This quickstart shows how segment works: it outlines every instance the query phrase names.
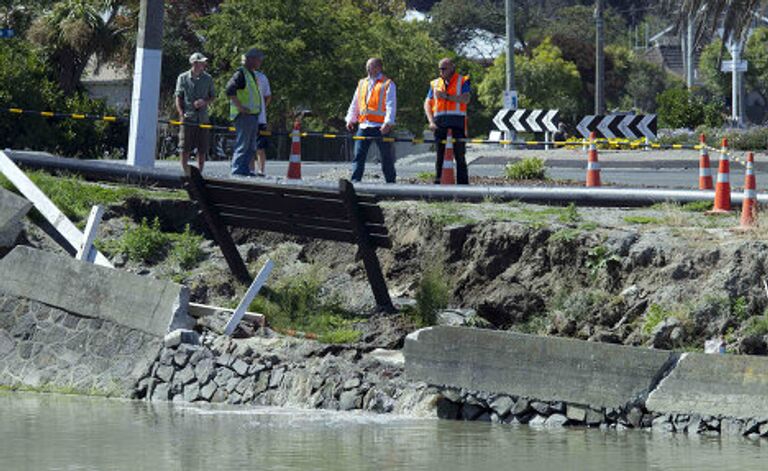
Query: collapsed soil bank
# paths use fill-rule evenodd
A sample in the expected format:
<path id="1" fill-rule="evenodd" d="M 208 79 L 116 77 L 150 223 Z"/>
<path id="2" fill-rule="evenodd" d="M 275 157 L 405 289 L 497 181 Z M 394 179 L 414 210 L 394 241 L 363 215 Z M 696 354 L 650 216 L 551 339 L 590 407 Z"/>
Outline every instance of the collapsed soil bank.
<path id="1" fill-rule="evenodd" d="M 700 349 L 705 339 L 724 335 L 732 352 L 759 352 L 766 341 L 758 323 L 767 304 L 761 282 L 765 274 L 765 243 L 761 233 L 737 234 L 726 230 L 729 220 L 710 220 L 672 208 L 643 211 L 560 209 L 487 203 L 481 205 L 398 203 L 384 205 L 394 249 L 379 253 L 390 290 L 397 296 L 413 297 L 418 290 L 425 267 L 435 264 L 443 268 L 452 306 L 474 309 L 492 328 L 513 329 L 606 342 L 654 346 L 658 348 Z M 266 343 L 232 356 L 237 346 L 205 335 L 203 345 L 193 351 L 162 351 L 136 387 L 134 396 L 160 400 L 195 400 L 333 408 L 359 408 L 384 412 L 448 403 L 450 416 L 467 419 L 490 418 L 496 396 L 470 391 L 448 392 L 408 383 L 402 376 L 402 370 L 371 355 L 375 348 L 399 348 L 408 329 L 393 330 L 387 319 L 375 315 L 358 327 L 366 331 L 359 344 L 337 347 L 306 341 L 268 347 Z M 279 278 L 317 264 L 327 269 L 326 292 L 341 295 L 349 309 L 366 316 L 373 302 L 361 267 L 349 245 L 310 241 L 250 231 L 236 231 L 235 238 L 252 271 L 265 255 L 280 261 Z M 181 272 L 166 264 L 140 265 L 122 259 L 118 265 L 139 273 L 175 277 L 192 287 L 192 301 L 230 305 L 243 290 L 229 275 L 217 248 L 204 240 L 205 261 L 195 269 Z M 100 238 L 113 240 L 140 218 L 157 216 L 166 230 L 179 230 L 187 223 L 200 227 L 188 202 L 144 202 L 140 200 L 110 208 Z M 601 410 L 604 423 L 648 425 L 654 421 L 641 408 L 638 420 Z M 641 227 L 625 221 L 627 213 L 661 221 Z M 516 420 L 524 423 L 536 398 L 512 398 L 512 402 L 529 401 Z M 48 245 L 32 228 L 25 238 L 32 245 Z M 566 409 L 552 403 L 536 413 L 543 418 L 545 409 L 555 415 Z M 658 423 L 677 423 L 677 416 Z M 310 353 L 295 356 L 303 348 Z"/>

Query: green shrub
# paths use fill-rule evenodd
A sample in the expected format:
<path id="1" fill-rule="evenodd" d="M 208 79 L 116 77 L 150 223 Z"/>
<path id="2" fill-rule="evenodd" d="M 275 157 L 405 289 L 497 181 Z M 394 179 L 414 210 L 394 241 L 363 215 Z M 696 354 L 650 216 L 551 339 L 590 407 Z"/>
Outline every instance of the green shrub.
<path id="1" fill-rule="evenodd" d="M 717 126 L 722 125 L 723 121 L 720 104 L 715 101 L 708 101 L 686 89 L 677 87 L 669 89 L 658 95 L 657 99 L 659 122 L 660 127 L 677 128 L 687 128 L 694 129 L 700 125 Z"/>
<path id="2" fill-rule="evenodd" d="M 674 310 L 665 308 L 657 304 L 652 304 L 646 313 L 643 321 L 642 330 L 646 335 L 650 335 L 654 329 L 654 328 L 667 319 L 671 318 L 675 318 L 681 321 L 685 325 L 689 323 L 689 313 L 681 308 Z"/>
<path id="3" fill-rule="evenodd" d="M 361 333 L 353 327 L 358 321 L 342 308 L 340 300 L 333 296 L 323 296 L 322 287 L 324 280 L 323 273 L 319 267 L 313 266 L 301 273 L 284 277 L 277 281 L 274 287 L 255 299 L 250 306 L 250 310 L 264 314 L 270 326 L 279 330 L 290 329 L 315 334 L 322 343 L 348 343 L 356 341 Z"/>
<path id="4" fill-rule="evenodd" d="M 586 266 L 590 271 L 591 278 L 595 279 L 599 274 L 599 273 L 607 268 L 610 263 L 618 263 L 622 260 L 617 254 L 612 253 L 609 249 L 601 245 L 593 248 L 588 251 Z"/>
<path id="5" fill-rule="evenodd" d="M 416 176 L 417 180 L 425 182 L 430 183 L 434 182 L 435 176 L 434 172 L 419 172 Z"/>
<path id="6" fill-rule="evenodd" d="M 567 207 L 563 209 L 560 215 L 558 216 L 558 220 L 563 223 L 570 224 L 576 224 L 581 220 L 581 216 L 575 204 L 571 202 Z"/>
<path id="7" fill-rule="evenodd" d="M 544 162 L 542 159 L 534 157 L 527 157 L 515 163 L 506 164 L 505 171 L 506 175 L 509 179 L 518 180 L 542 180 L 546 179 L 546 171 Z"/>
<path id="8" fill-rule="evenodd" d="M 201 235 L 193 234 L 190 230 L 190 225 L 187 224 L 183 233 L 171 236 L 174 240 L 171 255 L 171 259 L 177 263 L 182 270 L 188 270 L 195 267 L 203 258 L 204 253 L 200 246 L 204 239 Z"/>
<path id="9" fill-rule="evenodd" d="M 713 206 L 713 201 L 699 201 L 687 203 L 682 205 L 682 209 L 685 211 L 694 212 L 705 212 L 711 210 Z"/>
<path id="10" fill-rule="evenodd" d="M 416 294 L 416 308 L 412 313 L 415 323 L 420 326 L 430 326 L 436 324 L 438 311 L 447 307 L 450 294 L 445 272 L 441 266 L 435 265 L 431 265 L 426 268 L 423 273 Z"/>
<path id="11" fill-rule="evenodd" d="M 764 315 L 752 317 L 747 320 L 742 330 L 742 333 L 747 336 L 762 336 L 768 334 L 768 313 L 765 313 Z"/>
<path id="12" fill-rule="evenodd" d="M 559 241 L 567 242 L 571 242 L 577 239 L 582 233 L 581 229 L 577 228 L 563 228 L 552 234 L 549 239 L 550 242 L 561 242 Z"/>
<path id="13" fill-rule="evenodd" d="M 146 218 L 142 219 L 140 224 L 136 227 L 127 231 L 122 237 L 120 251 L 126 255 L 129 259 L 136 262 L 155 263 L 162 261 L 167 252 L 169 241 L 169 236 L 161 231 L 159 219 L 156 217 L 151 225 L 148 224 Z"/>
<path id="14" fill-rule="evenodd" d="M 0 99 L 5 107 L 15 107 L 27 110 L 90 114 L 102 116 L 116 114 L 105 105 L 103 100 L 90 98 L 85 92 L 78 91 L 66 96 L 52 78 L 58 73 L 51 65 L 55 62 L 50 60 L 29 42 L 21 39 L 0 40 L 0 63 L 9 65 L 0 68 Z M 0 148 L 32 149 L 60 154 L 69 157 L 100 158 L 107 154 L 123 156 L 128 136 L 128 125 L 125 121 L 111 123 L 102 121 L 63 119 L 51 119 L 31 114 L 20 115 L 3 112 L 0 116 Z"/>
<path id="15" fill-rule="evenodd" d="M 649 224 L 657 224 L 660 222 L 657 218 L 648 216 L 643 216 L 637 215 L 639 216 L 626 216 L 623 218 L 625 222 L 632 224 L 642 224 L 640 225 Z"/>

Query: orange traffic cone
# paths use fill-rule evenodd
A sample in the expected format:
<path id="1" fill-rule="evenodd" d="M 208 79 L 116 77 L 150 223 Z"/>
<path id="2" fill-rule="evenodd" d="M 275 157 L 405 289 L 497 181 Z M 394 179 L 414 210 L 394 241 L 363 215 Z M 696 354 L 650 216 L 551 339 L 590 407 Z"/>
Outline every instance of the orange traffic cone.
<path id="1" fill-rule="evenodd" d="M 448 128 L 441 175 L 440 180 L 440 184 L 445 185 L 456 185 L 455 166 L 453 144 L 452 130 Z"/>
<path id="2" fill-rule="evenodd" d="M 591 131 L 589 142 L 590 140 L 587 156 L 588 154 L 588 162 L 586 180 L 586 187 L 597 187 L 601 186 L 600 177 L 600 165 L 598 161 L 598 154 L 595 141 L 596 139 L 596 133 Z"/>
<path id="3" fill-rule="evenodd" d="M 713 190 L 713 184 L 710 159 L 706 145 L 706 138 L 704 134 L 700 134 L 700 138 L 701 148 L 699 166 L 699 190 Z"/>
<path id="4" fill-rule="evenodd" d="M 723 138 L 721 154 L 718 171 L 717 182 L 715 186 L 715 194 L 713 210 L 711 212 L 716 213 L 729 212 L 731 209 L 731 191 L 729 175 L 729 158 L 727 152 L 728 143 L 727 138 Z"/>
<path id="5" fill-rule="evenodd" d="M 758 207 L 757 203 L 756 182 L 754 171 L 754 156 L 752 152 L 747 153 L 747 162 L 746 169 L 743 201 L 742 205 L 741 224 L 741 228 L 746 229 L 752 227 L 755 222 Z"/>
<path id="6" fill-rule="evenodd" d="M 289 162 L 287 174 L 287 179 L 301 179 L 301 148 L 300 127 L 300 123 L 297 119 L 294 123 L 294 127 L 291 133 L 292 140 L 291 147 L 291 152 L 289 158 Z"/>

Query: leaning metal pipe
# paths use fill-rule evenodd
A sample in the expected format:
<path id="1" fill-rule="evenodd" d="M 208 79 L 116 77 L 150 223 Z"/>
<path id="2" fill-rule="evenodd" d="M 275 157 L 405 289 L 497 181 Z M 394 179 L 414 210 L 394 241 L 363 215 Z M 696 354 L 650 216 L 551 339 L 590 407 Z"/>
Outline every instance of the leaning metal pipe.
<path id="1" fill-rule="evenodd" d="M 5 150 L 5 153 L 19 166 L 29 169 L 51 170 L 75 173 L 86 179 L 104 181 L 170 188 L 182 188 L 183 182 L 179 173 L 175 171 L 135 167 L 128 165 L 123 161 L 82 160 L 52 156 L 46 153 Z"/>
<path id="2" fill-rule="evenodd" d="M 652 189 L 601 187 L 597 188 L 568 187 L 491 186 L 388 184 L 376 184 L 356 183 L 357 192 L 372 194 L 386 200 L 462 201 L 469 202 L 491 201 L 495 202 L 516 201 L 535 204 L 564 205 L 572 203 L 582 206 L 630 207 L 641 207 L 666 202 L 682 204 L 701 201 L 714 201 L 714 191 Z M 91 161 L 54 157 L 48 154 L 31 152 L 5 151 L 16 163 L 26 168 L 65 171 L 81 175 L 87 179 L 128 183 L 169 188 L 181 188 L 184 184 L 178 171 L 154 169 L 141 169 L 118 163 L 103 161 Z M 320 189 L 338 189 L 338 184 L 330 182 L 281 180 L 277 184 L 294 185 Z M 732 206 L 736 209 L 742 202 L 743 192 L 732 192 Z M 768 204 L 768 195 L 758 195 L 758 203 Z M 257 185 L 259 181 L 247 180 Z"/>

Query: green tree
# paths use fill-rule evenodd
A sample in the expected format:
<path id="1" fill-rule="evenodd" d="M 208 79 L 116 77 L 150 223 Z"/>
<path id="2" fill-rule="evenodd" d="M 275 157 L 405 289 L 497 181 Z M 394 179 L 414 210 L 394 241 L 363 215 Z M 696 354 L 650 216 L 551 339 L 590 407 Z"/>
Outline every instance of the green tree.
<path id="1" fill-rule="evenodd" d="M 657 99 L 659 123 L 659 127 L 680 128 L 694 129 L 702 124 L 712 127 L 719 127 L 723 124 L 722 108 L 719 103 L 706 100 L 701 96 L 679 84 L 677 87 L 671 88 L 660 94 Z"/>
<path id="2" fill-rule="evenodd" d="M 750 88 L 759 91 L 764 97 L 768 97 L 768 28 L 762 27 L 754 30 L 747 42 L 744 57 L 748 62 L 749 66 L 746 76 L 747 83 Z"/>
<path id="3" fill-rule="evenodd" d="M 270 121 L 285 129 L 295 111 L 309 109 L 322 125 L 340 128 L 358 79 L 364 75 L 364 65 L 369 56 L 383 57 L 385 71 L 398 85 L 398 126 L 416 130 L 423 129 L 424 121 L 421 105 L 430 79 L 435 74 L 437 59 L 445 53 L 428 35 L 422 24 L 406 22 L 398 17 L 365 12 L 352 0 L 266 0 L 256 3 L 249 0 L 228 0 L 221 3 L 220 11 L 201 20 L 202 34 L 206 39 L 206 49 L 214 59 L 212 71 L 217 78 L 218 88 L 223 97 L 215 104 L 215 112 L 220 118 L 226 115 L 227 100 L 223 96 L 225 83 L 239 64 L 240 54 L 250 47 L 258 47 L 265 51 L 264 71 L 270 79 L 273 90 Z"/>
<path id="4" fill-rule="evenodd" d="M 695 17 L 701 32 L 707 31 L 712 32 L 723 26 L 725 38 L 736 37 L 742 37 L 753 21 L 752 13 L 767 2 L 761 0 L 663 0 L 663 4 L 667 9 L 676 13 L 680 26 L 692 15 Z"/>
<path id="5" fill-rule="evenodd" d="M 730 55 L 722 49 L 722 40 L 716 39 L 702 49 L 699 63 L 698 70 L 706 91 L 715 99 L 723 99 L 730 95 L 730 80 L 728 74 L 725 74 L 720 71 L 720 64 L 722 59 L 729 59 Z"/>
<path id="6" fill-rule="evenodd" d="M 520 108 L 560 109 L 563 115 L 573 117 L 580 108 L 579 103 L 581 87 L 581 79 L 575 64 L 563 59 L 560 49 L 553 45 L 548 38 L 533 50 L 532 58 L 522 55 L 517 56 L 515 62 L 515 78 L 520 97 Z M 501 109 L 501 96 L 505 86 L 506 56 L 502 55 L 494 63 L 478 87 L 478 98 L 483 105 L 491 109 Z"/>
<path id="7" fill-rule="evenodd" d="M 0 41 L 0 63 L 7 65 L 0 68 L 0 102 L 5 106 L 33 110 L 49 110 L 85 113 L 100 115 L 111 114 L 102 101 L 89 99 L 84 93 L 78 92 L 66 95 L 60 90 L 57 83 L 51 79 L 51 68 L 30 44 L 21 38 Z M 127 131 L 124 124 L 73 120 L 53 120 L 37 116 L 0 113 L 0 148 L 29 148 L 48 151 L 71 157 L 103 157 L 105 153 L 120 147 L 127 141 Z"/>
<path id="8" fill-rule="evenodd" d="M 120 13 L 121 2 L 116 0 L 64 0 L 55 3 L 33 22 L 28 32 L 29 39 L 38 44 L 54 66 L 56 78 L 61 89 L 66 93 L 71 93 L 79 88 L 81 78 L 90 57 L 95 54 L 99 60 L 106 60 L 119 49 L 122 38 L 122 30 L 116 27 L 115 21 Z"/>
<path id="9" fill-rule="evenodd" d="M 665 71 L 658 65 L 636 57 L 630 62 L 630 70 L 624 97 L 625 101 L 622 107 L 623 110 L 634 109 L 638 111 L 649 113 L 655 113 L 657 106 L 656 97 L 664 91 L 668 86 L 668 82 Z"/>

